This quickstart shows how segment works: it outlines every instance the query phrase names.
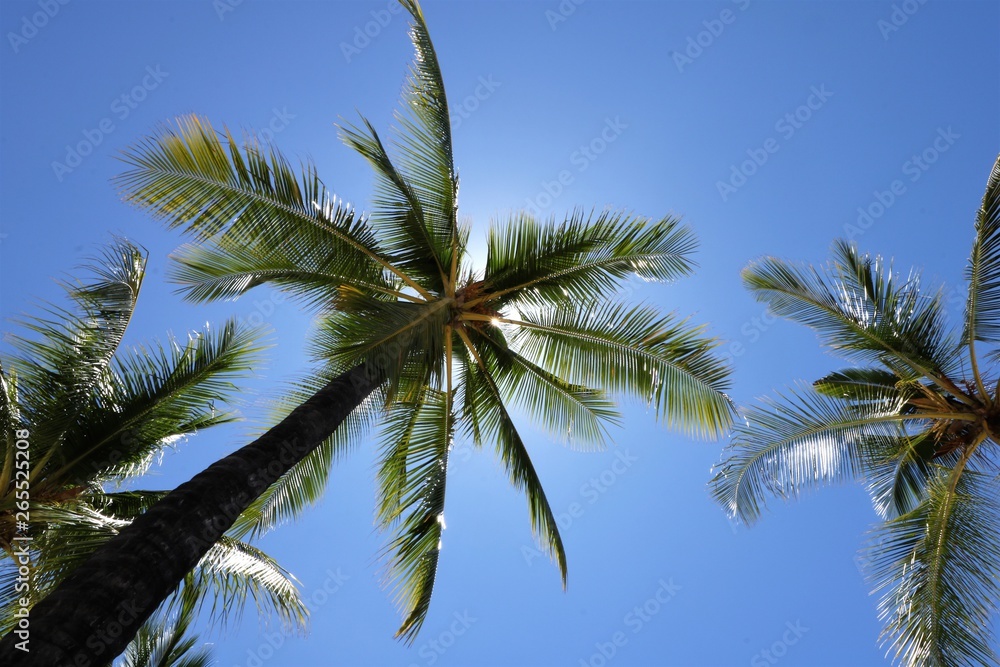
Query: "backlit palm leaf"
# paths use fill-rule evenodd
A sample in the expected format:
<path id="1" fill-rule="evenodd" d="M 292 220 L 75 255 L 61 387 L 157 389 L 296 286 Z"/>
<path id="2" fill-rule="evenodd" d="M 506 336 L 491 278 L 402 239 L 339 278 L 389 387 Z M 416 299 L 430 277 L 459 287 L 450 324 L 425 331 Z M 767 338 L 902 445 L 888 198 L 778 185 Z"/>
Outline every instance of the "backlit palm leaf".
<path id="1" fill-rule="evenodd" d="M 584 303 L 574 307 L 521 313 L 521 320 L 499 320 L 512 325 L 511 338 L 524 356 L 570 381 L 589 386 L 604 387 L 651 405 L 667 424 L 694 434 L 719 436 L 732 425 L 732 406 L 724 392 L 727 387 L 728 367 L 712 352 L 717 343 L 701 335 L 701 330 L 646 306 L 630 307 L 613 302 Z M 605 359 L 603 364 L 594 363 L 595 358 Z"/>
<path id="2" fill-rule="evenodd" d="M 488 239 L 488 254 L 484 280 L 491 293 L 488 303 L 497 308 L 507 304 L 525 303 L 542 306 L 564 305 L 568 301 L 589 301 L 614 294 L 620 287 L 621 280 L 634 275 L 648 281 L 669 281 L 688 274 L 693 266 L 689 256 L 697 246 L 692 231 L 672 217 L 657 221 L 606 210 L 594 219 L 577 212 L 560 224 L 540 224 L 527 214 L 519 212 L 503 224 L 491 226 Z"/>

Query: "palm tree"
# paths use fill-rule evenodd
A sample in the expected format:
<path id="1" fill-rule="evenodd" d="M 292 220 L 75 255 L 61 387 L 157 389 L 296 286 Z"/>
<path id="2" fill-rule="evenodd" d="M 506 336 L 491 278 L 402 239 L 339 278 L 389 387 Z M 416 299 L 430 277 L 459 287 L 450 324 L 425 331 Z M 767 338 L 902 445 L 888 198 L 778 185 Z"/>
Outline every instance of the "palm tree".
<path id="1" fill-rule="evenodd" d="M 386 563 L 404 619 L 396 635 L 412 643 L 429 608 L 440 549 L 449 451 L 456 435 L 492 445 L 512 484 L 526 493 L 533 530 L 566 578 L 566 559 L 556 522 L 509 408 L 516 404 L 560 435 L 579 443 L 602 444 L 619 416 L 610 394 L 623 394 L 653 406 L 668 425 L 710 437 L 731 426 L 731 406 L 724 393 L 729 370 L 700 328 L 648 306 L 628 306 L 618 291 L 630 275 L 665 282 L 690 272 L 693 233 L 673 218 L 651 220 L 623 213 L 571 214 L 563 223 L 541 222 L 522 212 L 491 226 L 486 267 L 476 272 L 466 254 L 469 229 L 457 222 L 458 179 L 453 166 L 448 107 L 436 56 L 418 3 L 402 1 L 413 17 L 411 36 L 417 53 L 405 90 L 394 158 L 369 122 L 342 128 L 343 140 L 373 165 L 378 183 L 371 216 L 358 215 L 327 191 L 310 164 L 298 176 L 279 152 L 250 138 L 241 147 L 228 131 L 217 132 L 206 121 L 190 116 L 138 144 L 123 157 L 132 168 L 118 179 L 128 200 L 192 235 L 197 242 L 182 249 L 176 275 L 190 299 L 234 298 L 265 282 L 290 293 L 318 314 L 312 348 L 322 367 L 302 393 L 314 392 L 263 437 L 198 475 L 137 520 L 49 599 L 54 601 L 31 622 L 56 660 L 68 660 L 86 647 L 57 638 L 54 628 L 72 627 L 85 636 L 123 600 L 148 610 L 248 506 L 256 519 L 236 525 L 240 531 L 266 530 L 321 493 L 330 463 L 376 423 L 381 423 L 378 521 L 392 535 L 386 546 Z M 156 561 L 156 574 L 138 564 Z"/>
<path id="2" fill-rule="evenodd" d="M 258 357 L 253 331 L 228 324 L 218 333 L 207 329 L 190 336 L 183 345 L 172 339 L 167 346 L 149 345 L 126 351 L 121 344 L 132 317 L 144 276 L 145 254 L 128 242 L 119 240 L 90 268 L 96 279 L 86 284 L 65 284 L 73 308 L 46 307 L 47 315 L 24 321 L 29 337 L 11 336 L 18 354 L 0 364 L 0 412 L 4 436 L 0 444 L 0 547 L 0 632 L 6 634 L 18 627 L 24 612 L 53 590 L 73 569 L 167 492 L 109 490 L 145 473 L 166 446 L 206 428 L 232 421 L 237 415 L 213 408 L 229 401 L 237 389 L 233 383 Z M 215 544 L 160 610 L 168 618 L 178 609 L 179 619 L 165 627 L 156 622 L 143 628 L 146 635 L 172 630 L 177 642 L 187 645 L 195 640 L 180 638 L 203 601 L 211 597 L 218 621 L 237 614 L 251 595 L 262 613 L 276 612 L 287 625 L 304 623 L 305 607 L 289 574 L 267 555 L 229 535 Z M 19 571 L 19 565 L 29 569 L 30 582 Z M 25 504 L 24 491 L 30 492 L 30 504 Z"/>
<path id="3" fill-rule="evenodd" d="M 947 328 L 942 291 L 922 290 L 917 272 L 902 276 L 880 258 L 862 254 L 846 241 L 835 244 L 832 264 L 819 270 L 767 257 L 748 266 L 742 275 L 748 288 L 777 314 L 815 329 L 826 347 L 858 365 L 833 373 L 748 411 L 712 484 L 714 495 L 730 515 L 752 524 L 768 496 L 795 498 L 805 489 L 847 479 L 864 481 L 882 520 L 866 553 L 874 589 L 883 593 L 879 609 L 884 622 L 883 643 L 890 643 L 896 659 L 907 665 L 996 665 L 990 624 L 1000 602 L 1000 493 L 996 483 L 1000 458 L 1000 376 L 995 368 L 1000 344 L 1000 157 L 994 165 L 976 221 L 976 236 L 966 274 L 969 284 L 962 332 Z"/>

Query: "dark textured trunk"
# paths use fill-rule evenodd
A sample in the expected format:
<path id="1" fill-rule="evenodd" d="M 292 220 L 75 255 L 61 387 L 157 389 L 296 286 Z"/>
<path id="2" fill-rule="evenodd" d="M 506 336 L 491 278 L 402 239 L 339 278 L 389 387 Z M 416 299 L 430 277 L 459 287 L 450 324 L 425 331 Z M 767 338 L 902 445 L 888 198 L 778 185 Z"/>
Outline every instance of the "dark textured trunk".
<path id="1" fill-rule="evenodd" d="M 238 517 L 266 488 L 322 442 L 378 385 L 382 378 L 367 366 L 358 366 L 332 381 L 257 440 L 214 464 L 176 489 L 98 550 L 30 612 L 28 653 L 15 647 L 22 639 L 15 630 L 0 642 L 0 665 L 74 666 L 81 667 L 103 665 L 122 652 L 143 622 L 148 618 Z"/>

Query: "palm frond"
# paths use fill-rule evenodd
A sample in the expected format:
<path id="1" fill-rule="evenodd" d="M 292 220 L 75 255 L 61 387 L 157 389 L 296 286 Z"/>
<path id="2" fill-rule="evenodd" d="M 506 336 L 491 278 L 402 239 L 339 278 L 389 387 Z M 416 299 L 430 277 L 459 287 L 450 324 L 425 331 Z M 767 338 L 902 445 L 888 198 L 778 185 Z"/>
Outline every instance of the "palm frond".
<path id="1" fill-rule="evenodd" d="M 884 519 L 892 519 L 915 510 L 925 498 L 928 483 L 938 467 L 949 462 L 950 457 L 935 461 L 935 443 L 932 434 L 927 431 L 910 434 L 898 427 L 896 437 L 884 436 L 864 442 L 860 447 L 869 454 L 865 463 L 865 475 L 875 511 Z"/>
<path id="2" fill-rule="evenodd" d="M 175 261 L 170 272 L 170 278 L 181 285 L 184 296 L 192 301 L 207 301 L 221 299 L 234 300 L 260 284 L 269 284 L 288 293 L 308 307 L 321 310 L 336 307 L 338 292 L 343 285 L 374 294 L 390 294 L 403 296 L 388 272 L 371 271 L 366 274 L 350 264 L 356 258 L 342 253 L 340 240 L 317 229 L 307 228 L 297 235 L 287 237 L 280 246 L 265 243 L 247 244 L 241 241 L 223 237 L 209 245 L 191 244 L 183 246 L 173 254 Z"/>
<path id="3" fill-rule="evenodd" d="M 903 383 L 897 374 L 883 369 L 875 368 L 849 368 L 826 375 L 813 383 L 813 388 L 819 393 L 832 398 L 839 398 L 846 401 L 859 400 L 865 401 L 885 394 L 899 391 L 899 386 Z"/>
<path id="4" fill-rule="evenodd" d="M 99 390 L 66 433 L 49 477 L 76 483 L 83 480 L 119 478 L 142 474 L 165 443 L 207 427 L 234 420 L 235 415 L 220 408 L 240 391 L 233 382 L 259 362 L 260 347 L 254 329 L 229 321 L 217 332 L 208 327 L 190 335 L 183 346 L 173 337 L 166 346 L 151 346 L 120 352 Z"/>
<path id="5" fill-rule="evenodd" d="M 841 354 L 864 363 L 883 361 L 887 357 L 905 363 L 912 371 L 927 377 L 950 391 L 960 393 L 946 378 L 957 362 L 954 340 L 945 328 L 940 293 L 929 297 L 921 291 L 919 276 L 913 273 L 903 279 L 879 258 L 860 254 L 854 245 L 839 240 L 834 247 L 834 259 L 830 266 L 822 270 L 791 264 L 775 258 L 763 258 L 743 269 L 744 282 L 758 300 L 767 303 L 773 312 L 788 319 L 802 323 L 817 331 L 824 343 Z"/>
<path id="6" fill-rule="evenodd" d="M 11 335 L 10 339 L 18 354 L 10 360 L 10 369 L 19 376 L 19 388 L 22 416 L 32 427 L 33 443 L 57 443 L 92 400 L 94 390 L 106 380 L 110 366 L 132 316 L 144 275 L 145 255 L 139 248 L 122 239 L 117 239 L 99 256 L 83 268 L 94 277 L 87 283 L 62 283 L 73 303 L 69 310 L 49 304 L 43 308 L 49 317 L 36 316 L 22 320 L 21 325 L 33 336 Z M 32 460 L 39 461 L 42 457 L 33 455 Z"/>
<path id="7" fill-rule="evenodd" d="M 501 391 L 493 379 L 494 370 L 501 362 L 490 347 L 484 347 L 480 353 L 468 346 L 464 353 L 464 370 L 463 385 L 470 398 L 477 420 L 476 429 L 494 440 L 496 455 L 508 474 L 510 482 L 515 488 L 524 492 L 527 500 L 533 535 L 540 546 L 557 565 L 565 589 L 567 584 L 568 569 L 565 551 L 556 520 L 525 446 L 505 406 Z"/>
<path id="8" fill-rule="evenodd" d="M 152 491 L 148 490 L 113 492 L 102 491 L 80 496 L 80 500 L 86 503 L 105 516 L 120 520 L 131 520 L 145 512 L 160 500 L 168 495 L 169 491 Z"/>
<path id="9" fill-rule="evenodd" d="M 402 99 L 402 112 L 396 115 L 402 126 L 397 134 L 402 168 L 423 204 L 424 224 L 441 249 L 440 262 L 445 268 L 451 265 L 454 253 L 464 249 L 464 239 L 456 244 L 460 231 L 456 219 L 458 188 L 458 180 L 454 169 L 450 114 L 439 62 L 421 8 L 415 0 L 402 0 L 401 4 L 412 16 L 410 35 L 415 51 Z"/>
<path id="10" fill-rule="evenodd" d="M 304 164 L 301 175 L 295 173 L 287 159 L 272 146 L 263 147 L 251 136 L 240 146 L 228 130 L 217 133 L 208 121 L 193 115 L 176 119 L 175 127 L 164 126 L 123 153 L 122 160 L 132 168 L 114 179 L 127 201 L 195 237 L 199 243 L 210 242 L 225 248 L 248 247 L 259 253 L 274 249 L 299 263 L 304 271 L 320 265 L 346 282 L 378 283 L 383 270 L 403 276 L 382 254 L 379 243 L 367 222 L 326 189 L 312 164 Z"/>
<path id="11" fill-rule="evenodd" d="M 211 598 L 211 620 L 224 626 L 230 622 L 238 622 L 248 601 L 252 599 L 261 619 L 277 616 L 284 630 L 303 629 L 309 612 L 298 590 L 298 581 L 272 558 L 258 548 L 228 536 L 224 536 L 210 548 L 186 578 L 176 600 L 195 605 L 197 610 Z"/>
<path id="12" fill-rule="evenodd" d="M 423 203 L 411 185 L 393 163 L 375 129 L 366 119 L 362 118 L 365 129 L 349 125 L 340 126 L 340 135 L 345 144 L 360 153 L 374 168 L 377 178 L 371 219 L 388 251 L 392 254 L 392 261 L 429 289 L 440 292 L 444 289 L 445 267 L 443 262 L 444 244 L 450 240 L 436 238 L 428 227 Z"/>
<path id="13" fill-rule="evenodd" d="M 490 291 L 490 305 L 498 310 L 504 305 L 521 303 L 544 307 L 565 305 L 567 301 L 593 301 L 613 294 L 620 289 L 622 280 L 633 274 L 646 281 L 669 281 L 688 274 L 694 266 L 689 257 L 697 245 L 693 233 L 677 219 L 668 217 L 656 221 L 616 211 L 603 211 L 596 219 L 577 211 L 560 224 L 540 224 L 525 212 L 515 214 L 502 225 L 491 225 L 488 238 L 487 261 L 484 280 Z"/>
<path id="14" fill-rule="evenodd" d="M 966 273 L 969 285 L 963 340 L 968 344 L 972 341 L 982 341 L 992 343 L 1000 343 L 1000 156 L 997 157 L 990 175 L 980 209 L 977 213 L 975 226 L 976 236 Z"/>
<path id="15" fill-rule="evenodd" d="M 738 424 L 722 463 L 711 482 L 712 495 L 726 510 L 729 515 L 750 524 L 758 518 L 762 507 L 770 496 L 785 499 L 798 497 L 804 490 L 835 482 L 862 478 L 871 459 L 891 448 L 903 424 L 910 422 L 916 429 L 923 421 L 903 412 L 906 396 L 883 388 L 869 390 L 864 400 L 851 404 L 826 396 L 806 387 L 801 387 L 775 399 L 766 399 L 759 405 L 746 409 L 744 423 Z"/>
<path id="16" fill-rule="evenodd" d="M 732 425 L 733 407 L 725 392 L 730 368 L 712 352 L 717 343 L 702 334 L 704 330 L 645 306 L 627 307 L 621 304 L 585 302 L 572 307 L 522 313 L 521 320 L 499 319 L 512 326 L 510 336 L 520 353 L 542 367 L 572 382 L 630 396 L 651 405 L 668 426 L 701 436 L 718 437 Z"/>
<path id="17" fill-rule="evenodd" d="M 926 498 L 911 512 L 887 522 L 873 533 L 869 550 L 870 578 L 881 593 L 880 616 L 885 622 L 884 641 L 890 644 L 896 659 L 906 666 L 939 666 L 996 664 L 989 627 L 1000 602 L 1000 501 L 994 478 L 957 467 L 951 470 L 939 468 L 928 484 Z"/>
<path id="18" fill-rule="evenodd" d="M 444 526 L 444 507 L 448 452 L 452 442 L 454 427 L 451 398 L 447 392 L 427 387 L 406 451 L 406 479 L 400 490 L 399 520 L 393 537 L 386 546 L 384 554 L 388 575 L 392 580 L 396 602 L 404 616 L 404 620 L 395 636 L 412 643 L 426 618 L 433 589 L 441 546 L 441 537 Z"/>
<path id="19" fill-rule="evenodd" d="M 405 509 L 404 501 L 410 482 L 409 464 L 411 457 L 411 448 L 420 448 L 418 427 L 422 418 L 426 418 L 425 404 L 429 387 L 423 382 L 412 397 L 394 400 L 386 409 L 380 435 L 381 443 L 376 476 L 377 486 L 377 498 L 376 521 L 383 530 L 392 527 L 399 519 Z"/>
<path id="20" fill-rule="evenodd" d="M 607 425 L 620 425 L 620 415 L 615 404 L 604 391 L 569 382 L 533 363 L 507 346 L 499 329 L 492 327 L 479 332 L 469 331 L 470 342 L 477 346 L 479 357 L 491 359 L 490 374 L 507 403 L 519 406 L 549 430 L 552 435 L 572 445 L 584 448 L 603 447 L 609 439 Z"/>

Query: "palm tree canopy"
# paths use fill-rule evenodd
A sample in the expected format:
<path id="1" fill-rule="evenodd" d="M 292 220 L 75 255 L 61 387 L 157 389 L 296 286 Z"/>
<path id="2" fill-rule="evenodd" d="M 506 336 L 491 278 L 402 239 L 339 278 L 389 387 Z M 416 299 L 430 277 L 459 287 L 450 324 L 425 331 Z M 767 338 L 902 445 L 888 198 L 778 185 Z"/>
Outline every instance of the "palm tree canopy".
<path id="1" fill-rule="evenodd" d="M 652 406 L 668 426 L 711 438 L 728 429 L 733 415 L 725 392 L 729 371 L 702 328 L 646 305 L 628 305 L 618 292 L 630 275 L 657 282 L 671 281 L 691 272 L 695 239 L 690 229 L 671 216 L 653 220 L 622 211 L 574 212 L 560 223 L 519 212 L 490 225 L 485 268 L 472 267 L 467 250 L 470 228 L 457 222 L 458 178 L 452 159 L 451 127 L 441 71 L 418 3 L 402 0 L 413 17 L 411 36 L 416 53 L 404 91 L 393 142 L 388 146 L 367 120 L 340 128 L 343 141 L 370 162 L 377 180 L 370 214 L 358 214 L 326 189 L 311 163 L 296 173 L 284 155 L 251 137 L 239 144 L 228 130 L 216 131 L 204 118 L 184 117 L 128 150 L 122 158 L 131 168 L 117 179 L 126 199 L 192 236 L 195 242 L 180 249 L 173 275 L 191 300 L 234 299 L 262 283 L 286 290 L 319 314 L 311 345 L 325 379 L 365 363 L 387 378 L 379 391 L 357 409 L 339 431 L 263 495 L 236 529 L 256 533 L 290 517 L 322 492 L 331 461 L 376 422 L 381 423 L 377 518 L 380 528 L 393 531 L 384 555 L 405 620 L 396 635 L 412 641 L 424 620 L 430 600 L 441 544 L 448 455 L 456 435 L 492 445 L 512 484 L 526 493 L 533 531 L 566 578 L 566 558 L 555 520 L 510 410 L 516 405 L 573 444 L 601 446 L 619 415 L 611 394 L 620 394 Z"/>
<path id="2" fill-rule="evenodd" d="M 171 337 L 165 346 L 155 343 L 128 349 L 121 345 L 137 301 L 145 270 L 145 253 L 128 241 L 118 240 L 87 268 L 93 279 L 87 283 L 65 282 L 71 307 L 45 306 L 44 315 L 23 320 L 24 335 L 11 335 L 16 354 L 0 362 L 0 413 L 4 431 L 0 446 L 0 543 L 4 555 L 0 568 L 0 636 L 16 627 L 19 599 L 26 596 L 33 604 L 48 594 L 87 557 L 167 493 L 158 490 L 110 491 L 105 486 L 121 484 L 144 473 L 166 446 L 205 428 L 235 420 L 237 414 L 222 407 L 232 403 L 239 388 L 233 383 L 260 360 L 256 332 L 229 321 L 218 332 L 207 327 L 182 341 Z M 221 622 L 237 618 L 250 597 L 263 615 L 277 615 L 287 627 L 303 625 L 307 611 L 291 575 L 266 554 L 234 537 L 217 543 L 163 608 L 161 615 L 192 614 L 211 599 L 213 617 Z M 28 593 L 16 593 L 17 563 L 13 556 L 18 517 L 17 490 L 30 481 L 30 562 L 32 585 Z M 19 466 L 17 440 L 28 441 L 30 473 Z M 179 638 L 189 622 L 174 624 L 175 640 L 186 646 L 193 640 Z"/>
<path id="3" fill-rule="evenodd" d="M 830 265 L 819 269 L 765 257 L 744 269 L 744 283 L 777 314 L 812 327 L 829 350 L 857 364 L 748 409 L 711 484 L 713 494 L 730 515 L 752 524 L 769 497 L 794 498 L 805 490 L 841 480 L 864 481 L 883 523 L 874 531 L 867 553 L 874 589 L 883 593 L 879 611 L 885 623 L 883 639 L 890 643 L 897 659 L 908 665 L 976 665 L 997 663 L 990 627 L 1000 603 L 1000 493 L 995 482 L 1000 471 L 1000 377 L 995 367 L 1000 315 L 1000 158 L 996 159 L 976 221 L 976 235 L 966 276 L 970 284 L 962 330 L 948 327 L 942 291 L 923 288 L 916 272 L 903 276 L 880 258 L 864 254 L 846 242 L 836 243 Z"/>

